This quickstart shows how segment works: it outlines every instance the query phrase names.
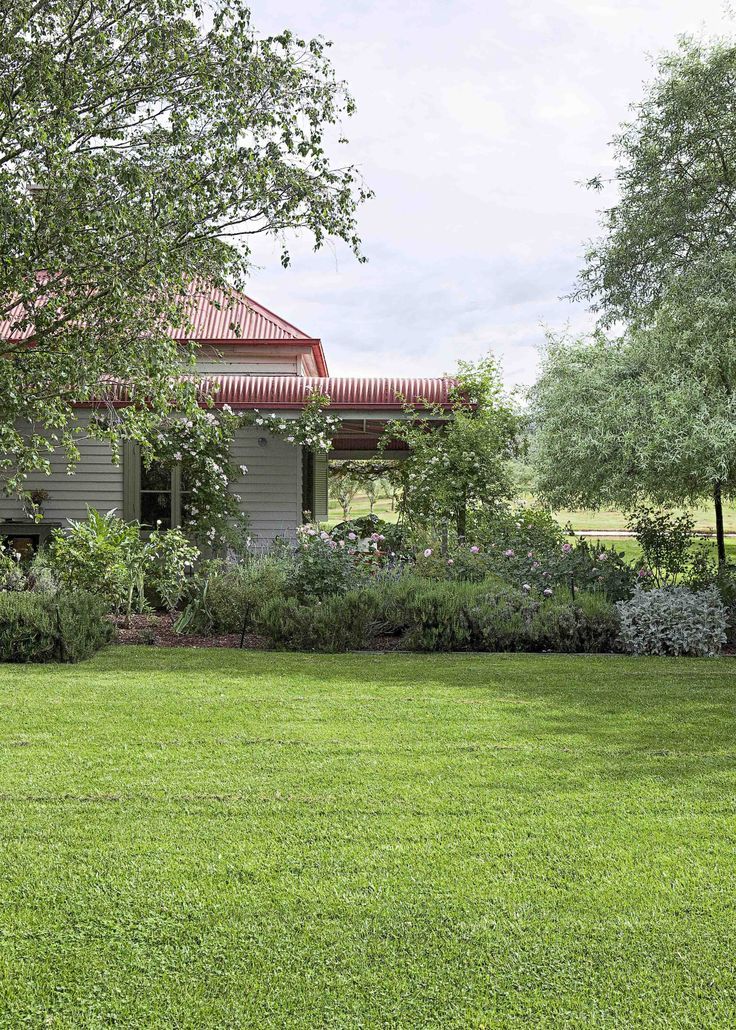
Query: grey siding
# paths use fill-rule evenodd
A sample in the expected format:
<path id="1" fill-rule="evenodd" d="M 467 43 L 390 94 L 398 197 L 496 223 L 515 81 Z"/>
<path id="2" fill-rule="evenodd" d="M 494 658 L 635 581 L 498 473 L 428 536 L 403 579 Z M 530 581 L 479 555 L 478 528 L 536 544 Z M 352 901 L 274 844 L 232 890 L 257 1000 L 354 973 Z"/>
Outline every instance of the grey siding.
<path id="1" fill-rule="evenodd" d="M 233 459 L 235 466 L 246 465 L 249 471 L 231 484 L 230 490 L 241 497 L 240 508 L 249 515 L 253 540 L 258 545 L 267 545 L 277 536 L 293 538 L 296 528 L 302 522 L 301 501 L 301 449 L 255 427 L 237 431 L 233 448 Z M 72 475 L 67 475 L 63 455 L 54 456 L 53 473 L 49 476 L 35 475 L 29 479 L 29 488 L 45 489 L 51 495 L 43 508 L 46 522 L 65 524 L 67 519 L 84 519 L 88 506 L 104 512 L 116 508 L 119 515 L 123 515 L 123 468 L 112 464 L 109 445 L 94 440 L 80 440 L 81 461 Z M 23 519 L 22 505 L 14 498 L 0 496 L 0 519 Z M 265 446 L 258 445 L 259 438 L 267 440 Z"/>
<path id="2" fill-rule="evenodd" d="M 88 506 L 104 512 L 116 507 L 122 516 L 123 496 L 123 468 L 112 464 L 110 448 L 106 442 L 82 438 L 78 442 L 81 458 L 75 472 L 69 476 L 66 471 L 66 460 L 62 453 L 55 453 L 52 457 L 52 474 L 48 476 L 41 474 L 32 474 L 27 481 L 29 489 L 44 489 L 50 494 L 43 506 L 45 521 L 64 524 L 67 519 L 81 519 L 86 517 Z M 23 519 L 23 507 L 16 498 L 0 495 L 0 519 Z"/>
<path id="3" fill-rule="evenodd" d="M 259 355 L 254 353 L 252 348 L 239 350 L 233 346 L 218 352 L 205 350 L 196 360 L 197 371 L 203 374 L 212 374 L 295 375 L 301 370 L 301 357 L 292 355 Z"/>
<path id="4" fill-rule="evenodd" d="M 238 430 L 233 445 L 233 463 L 237 466 L 245 464 L 249 472 L 231 484 L 231 491 L 241 497 L 240 508 L 250 517 L 250 526 L 254 543 L 262 545 L 267 544 L 277 536 L 292 538 L 301 520 L 301 449 L 255 427 Z M 259 438 L 266 441 L 265 446 L 258 445 Z"/>

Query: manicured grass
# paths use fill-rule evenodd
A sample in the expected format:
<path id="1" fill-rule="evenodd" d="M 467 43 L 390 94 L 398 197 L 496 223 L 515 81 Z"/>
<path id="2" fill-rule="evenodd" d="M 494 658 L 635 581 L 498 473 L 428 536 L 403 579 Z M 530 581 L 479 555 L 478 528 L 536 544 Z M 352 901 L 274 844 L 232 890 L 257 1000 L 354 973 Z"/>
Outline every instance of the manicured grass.
<path id="1" fill-rule="evenodd" d="M 555 512 L 555 517 L 562 527 L 570 523 L 574 530 L 623 531 L 627 530 L 627 519 L 625 514 L 615 509 L 603 509 L 596 511 L 577 510 Z M 695 521 L 695 530 L 714 532 L 715 522 L 712 506 L 705 505 L 689 509 Z M 396 522 L 397 513 L 391 511 L 391 503 L 388 498 L 380 497 L 376 500 L 375 512 L 379 517 L 390 522 Z M 351 517 L 355 518 L 368 514 L 370 505 L 365 494 L 357 493 L 351 507 Z M 736 505 L 727 502 L 724 506 L 724 524 L 726 532 L 736 533 Z M 335 501 L 331 499 L 329 510 L 329 524 L 334 525 L 343 520 L 342 510 Z M 534 498 L 528 494 L 519 499 L 529 503 L 535 503 Z"/>
<path id="2" fill-rule="evenodd" d="M 0 1021 L 3 1027 L 549 1027 L 731 1027 L 736 1024 L 735 905 L 736 843 L 735 665 L 732 660 L 687 661 L 547 656 L 312 656 L 114 647 L 83 666 L 0 669 L 0 844 L 2 848 Z"/>
<path id="3" fill-rule="evenodd" d="M 630 537 L 617 538 L 612 536 L 597 540 L 600 545 L 606 547 L 614 546 L 617 551 L 624 554 L 627 561 L 642 560 L 641 548 L 636 540 Z M 736 538 L 727 538 L 725 542 L 727 559 L 730 563 L 736 562 Z M 714 563 L 717 558 L 717 549 L 715 540 L 708 539 L 704 541 L 712 553 Z M 701 541 L 697 541 L 695 547 L 699 546 Z M 590 541 L 595 541 L 595 537 L 590 537 Z"/>

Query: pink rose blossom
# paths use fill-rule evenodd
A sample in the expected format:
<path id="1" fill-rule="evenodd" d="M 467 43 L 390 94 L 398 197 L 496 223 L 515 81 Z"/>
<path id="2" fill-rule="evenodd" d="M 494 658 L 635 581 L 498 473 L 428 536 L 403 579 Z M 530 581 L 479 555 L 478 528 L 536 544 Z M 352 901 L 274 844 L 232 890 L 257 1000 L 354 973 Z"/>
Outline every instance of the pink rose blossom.
<path id="1" fill-rule="evenodd" d="M 423 553 L 424 553 L 424 557 L 427 558 L 431 556 L 432 554 L 432 550 L 431 548 L 427 548 Z"/>
<path id="2" fill-rule="evenodd" d="M 474 545 L 470 549 L 471 553 L 474 554 L 478 554 L 480 550 L 480 548 L 479 547 Z"/>

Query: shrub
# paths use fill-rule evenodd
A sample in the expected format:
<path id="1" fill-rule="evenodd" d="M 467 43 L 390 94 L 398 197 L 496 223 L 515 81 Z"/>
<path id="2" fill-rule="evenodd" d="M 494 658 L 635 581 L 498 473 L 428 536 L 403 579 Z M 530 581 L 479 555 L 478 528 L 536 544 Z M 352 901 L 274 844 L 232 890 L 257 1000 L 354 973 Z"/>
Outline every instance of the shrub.
<path id="1" fill-rule="evenodd" d="M 14 590 L 23 589 L 25 581 L 25 576 L 21 561 L 21 555 L 10 546 L 0 541 L 0 590 Z"/>
<path id="2" fill-rule="evenodd" d="M 191 543 L 179 528 L 164 531 L 153 530 L 146 541 L 141 542 L 141 555 L 145 587 L 153 592 L 158 602 L 169 611 L 175 608 L 185 593 L 187 577 L 199 556 L 199 550 Z"/>
<path id="3" fill-rule="evenodd" d="M 256 558 L 242 564 L 229 564 L 217 561 L 208 563 L 191 582 L 188 589 L 188 602 L 176 624 L 177 633 L 239 633 L 243 626 L 251 627 L 259 612 L 274 598 L 287 596 L 287 576 L 291 561 L 290 554 L 281 554 Z"/>
<path id="4" fill-rule="evenodd" d="M 578 590 L 602 592 L 609 601 L 623 600 L 630 597 L 634 588 L 639 580 L 635 568 L 626 561 L 623 552 L 617 551 L 614 545 L 605 546 L 598 541 L 594 543 L 586 538 L 578 538 L 576 542 L 566 540 L 548 560 L 546 568 L 548 582 L 556 588 L 556 592 L 565 591 L 576 595 Z M 541 580 L 532 572 L 532 581 L 542 586 Z"/>
<path id="5" fill-rule="evenodd" d="M 726 610 L 718 591 L 714 586 L 698 592 L 685 587 L 680 586 L 645 590 L 638 588 L 630 600 L 616 604 L 621 623 L 620 638 L 623 650 L 635 654 L 682 656 L 686 655 L 706 657 L 718 654 L 726 640 Z"/>
<path id="6" fill-rule="evenodd" d="M 427 580 L 418 576 L 408 575 L 381 580 L 361 589 L 311 603 L 280 595 L 272 597 L 255 616 L 254 628 L 276 646 L 303 650 L 340 651 L 366 648 L 379 636 L 393 635 L 402 637 L 406 649 L 428 651 L 532 651 L 597 652 L 614 650 L 618 634 L 618 618 L 614 607 L 600 595 L 580 593 L 574 602 L 531 596 L 493 580 L 481 584 Z"/>
<path id="7" fill-rule="evenodd" d="M 287 578 L 287 591 L 303 602 L 311 600 L 323 600 L 328 597 L 346 592 L 357 587 L 371 564 L 369 551 L 365 555 L 355 546 L 350 546 L 343 541 L 336 541 L 325 531 L 320 532 L 307 525 L 300 530 L 300 543 L 293 555 Z"/>
<path id="8" fill-rule="evenodd" d="M 49 561 L 65 589 L 91 591 L 106 599 L 111 609 L 130 608 L 140 574 L 140 543 L 138 526 L 116 517 L 113 510 L 104 514 L 90 508 L 86 520 L 70 521 L 70 527 L 67 531 L 54 530 L 49 550 Z"/>
<path id="9" fill-rule="evenodd" d="M 349 542 L 355 539 L 366 542 L 377 537 L 381 539 L 382 549 L 389 554 L 399 555 L 404 552 L 405 540 L 405 530 L 400 524 L 386 522 L 373 513 L 346 521 L 335 525 L 329 534 L 333 540 Z"/>
<path id="10" fill-rule="evenodd" d="M 497 505 L 482 508 L 472 513 L 469 519 L 467 540 L 479 546 L 485 553 L 492 549 L 501 553 L 510 549 L 521 556 L 533 551 L 542 560 L 557 551 L 563 542 L 563 531 L 549 510 L 543 507 L 520 505 L 515 506 Z"/>
<path id="11" fill-rule="evenodd" d="M 628 527 L 633 532 L 641 548 L 646 565 L 655 584 L 660 586 L 676 582 L 688 566 L 693 539 L 694 519 L 688 514 L 676 515 L 659 509 L 643 506 L 632 511 L 628 518 Z"/>
<path id="12" fill-rule="evenodd" d="M 369 591 L 358 590 L 309 604 L 302 603 L 295 597 L 273 597 L 257 614 L 254 629 L 269 639 L 274 646 L 298 650 L 338 652 L 365 648 L 376 633 L 378 612 Z"/>
<path id="13" fill-rule="evenodd" d="M 578 590 L 602 592 L 611 602 L 629 597 L 636 583 L 636 572 L 614 548 L 598 545 L 594 547 L 584 538 L 574 544 L 568 540 L 556 543 L 554 549 L 547 549 L 543 555 L 523 544 L 521 549 L 499 544 L 460 546 L 444 556 L 437 547 L 427 547 L 416 557 L 416 573 L 426 579 L 449 579 L 480 583 L 492 578 L 526 591 L 536 588 L 540 592 L 551 589 L 574 600 Z"/>
<path id="14" fill-rule="evenodd" d="M 48 553 L 48 563 L 64 588 L 90 591 L 105 599 L 110 610 L 130 612 L 134 607 L 143 611 L 146 606 L 146 590 L 150 591 L 163 606 L 172 609 L 183 595 L 186 574 L 200 554 L 179 529 L 152 532 L 146 540 L 140 536 L 140 524 L 127 522 L 115 515 L 114 509 L 104 514 L 90 508 L 86 520 L 71 521 L 69 530 L 54 530 Z"/>
<path id="15" fill-rule="evenodd" d="M 95 595 L 82 591 L 51 595 L 27 591 L 0 594 L 0 662 L 47 662 L 52 661 L 77 662 L 88 657 L 111 639 L 113 627 L 106 617 L 106 603 Z"/>
<path id="16" fill-rule="evenodd" d="M 615 648 L 618 632 L 618 620 L 614 607 L 600 595 L 578 594 L 575 601 L 540 598 L 510 588 L 466 587 L 460 591 L 457 584 L 447 584 L 426 594 L 415 607 L 415 620 L 409 631 L 406 646 L 419 650 L 442 651 L 448 650 L 593 652 L 610 651 Z"/>

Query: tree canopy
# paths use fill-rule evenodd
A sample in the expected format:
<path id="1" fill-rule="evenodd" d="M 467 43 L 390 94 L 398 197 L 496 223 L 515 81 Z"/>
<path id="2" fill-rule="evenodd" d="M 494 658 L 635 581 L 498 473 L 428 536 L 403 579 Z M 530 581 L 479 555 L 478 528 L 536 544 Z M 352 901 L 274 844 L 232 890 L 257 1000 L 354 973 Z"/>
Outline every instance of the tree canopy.
<path id="1" fill-rule="evenodd" d="M 211 9 L 187 0 L 0 0 L 0 319 L 10 320 L 17 341 L 4 343 L 0 374 L 0 461 L 10 487 L 20 486 L 25 470 L 46 467 L 46 451 L 59 441 L 74 460 L 74 404 L 95 397 L 105 376 L 126 380 L 134 404 L 90 431 L 134 435 L 136 415 L 144 409 L 167 411 L 172 402 L 194 410 L 194 392 L 175 377 L 186 357 L 165 329 L 188 324 L 183 298 L 192 282 L 241 285 L 251 266 L 249 239 L 265 233 L 283 242 L 283 263 L 288 263 L 287 232 L 309 232 L 318 248 L 329 238 L 342 239 L 361 258 L 355 209 L 369 195 L 354 167 L 335 164 L 325 133 L 352 113 L 354 101 L 335 77 L 324 40 L 301 40 L 289 32 L 262 39 L 253 28 L 248 9 L 238 0 L 219 0 Z"/>
<path id="2" fill-rule="evenodd" d="M 576 295 L 589 301 L 608 320 L 646 321 L 663 299 L 671 284 L 696 262 L 711 261 L 725 252 L 736 253 L 736 47 L 730 39 L 703 43 L 683 37 L 676 50 L 663 56 L 641 102 L 633 106 L 634 116 L 613 141 L 616 166 L 613 183 L 617 196 L 615 203 L 602 213 L 603 236 L 588 248 Z M 600 190 L 604 184 L 598 176 L 588 184 Z"/>
<path id="3" fill-rule="evenodd" d="M 424 410 L 412 413 L 406 421 L 395 420 L 387 426 L 382 441 L 384 448 L 392 440 L 402 440 L 409 448 L 407 457 L 396 464 L 393 474 L 400 487 L 400 516 L 413 524 L 443 528 L 451 521 L 456 525 L 459 537 L 464 537 L 468 509 L 508 498 L 512 491 L 511 460 L 519 443 L 520 421 L 515 406 L 504 390 L 496 363 L 491 356 L 476 363 L 460 361 L 449 413 L 429 406 Z"/>
<path id="4" fill-rule="evenodd" d="M 736 256 L 726 255 L 718 262 L 704 262 L 685 273 L 667 293 L 651 326 L 632 330 L 613 343 L 600 334 L 589 340 L 552 340 L 545 355 L 540 376 L 532 392 L 532 421 L 535 426 L 534 457 L 540 494 L 554 506 L 595 507 L 607 502 L 628 507 L 648 498 L 659 503 L 688 503 L 708 499 L 714 502 L 720 561 L 725 562 L 721 498 L 736 494 L 736 310 L 733 299 L 736 288 Z"/>
<path id="5" fill-rule="evenodd" d="M 720 563 L 726 562 L 721 499 L 736 490 L 736 46 L 728 40 L 700 43 L 684 37 L 675 51 L 660 59 L 655 78 L 614 143 L 616 202 L 602 214 L 603 236 L 588 249 L 576 292 L 601 314 L 601 329 L 589 340 L 551 340 L 533 395 L 534 451 L 540 491 L 553 505 L 596 506 L 606 503 L 630 506 L 647 498 L 665 504 L 713 499 Z M 602 329 L 623 322 L 623 335 L 607 340 Z M 590 185 L 603 188 L 598 177 Z"/>

